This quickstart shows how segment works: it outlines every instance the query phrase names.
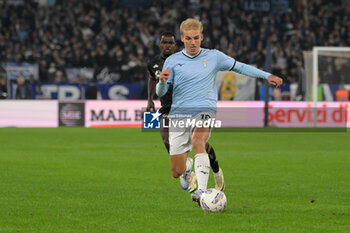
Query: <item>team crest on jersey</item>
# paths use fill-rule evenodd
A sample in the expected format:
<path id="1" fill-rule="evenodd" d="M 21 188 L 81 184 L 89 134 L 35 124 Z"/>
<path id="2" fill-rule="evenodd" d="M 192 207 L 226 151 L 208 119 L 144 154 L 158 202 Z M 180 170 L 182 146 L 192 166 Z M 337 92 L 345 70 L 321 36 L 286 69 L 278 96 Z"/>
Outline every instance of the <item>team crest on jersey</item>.
<path id="1" fill-rule="evenodd" d="M 199 60 L 203 63 L 204 67 L 207 67 L 207 61 L 209 60 Z"/>

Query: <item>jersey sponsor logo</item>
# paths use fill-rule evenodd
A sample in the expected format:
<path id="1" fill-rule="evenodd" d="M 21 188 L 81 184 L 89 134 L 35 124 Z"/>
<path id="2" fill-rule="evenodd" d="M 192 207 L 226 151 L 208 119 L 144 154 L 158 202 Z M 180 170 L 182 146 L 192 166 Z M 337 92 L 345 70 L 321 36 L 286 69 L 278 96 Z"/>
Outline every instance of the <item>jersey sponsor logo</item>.
<path id="1" fill-rule="evenodd" d="M 178 63 L 177 65 L 181 66 L 180 67 L 184 65 L 186 63 Z"/>
<path id="2" fill-rule="evenodd" d="M 152 67 L 154 68 L 158 68 L 159 67 L 158 64 L 156 64 Z"/>
<path id="3" fill-rule="evenodd" d="M 161 125 L 161 112 L 160 114 L 158 109 L 155 113 L 155 111 L 149 112 L 151 111 L 145 111 L 143 114 L 143 128 L 146 129 L 160 129 Z"/>

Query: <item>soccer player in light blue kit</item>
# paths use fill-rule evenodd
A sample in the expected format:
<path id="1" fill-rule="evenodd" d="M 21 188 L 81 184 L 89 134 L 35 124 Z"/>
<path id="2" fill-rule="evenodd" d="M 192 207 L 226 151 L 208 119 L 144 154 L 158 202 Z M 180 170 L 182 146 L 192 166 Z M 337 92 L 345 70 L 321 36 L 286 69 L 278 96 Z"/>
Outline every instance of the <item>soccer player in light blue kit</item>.
<path id="1" fill-rule="evenodd" d="M 184 115 L 189 115 L 192 119 L 215 118 L 217 99 L 216 75 L 218 71 L 227 71 L 231 70 L 251 77 L 267 79 L 268 83 L 278 87 L 283 83 L 282 79 L 271 74 L 239 62 L 232 58 L 217 50 L 205 49 L 200 47 L 203 37 L 203 26 L 201 22 L 195 19 L 187 19 L 180 24 L 181 39 L 185 47 L 182 51 L 174 54 L 166 59 L 156 90 L 158 96 L 164 95 L 167 91 L 170 84 L 173 84 L 173 100 L 169 116 Z M 170 167 L 173 177 L 191 182 L 192 166 L 192 159 L 188 158 L 189 151 L 192 149 L 195 155 L 195 164 L 194 166 L 198 184 L 198 190 L 191 195 L 192 200 L 199 203 L 201 194 L 207 189 L 210 168 L 208 156 L 205 150 L 205 145 L 210 136 L 211 129 L 207 127 L 202 127 L 186 128 L 181 130 L 175 129 L 170 125 L 169 127 L 170 159 Z"/>

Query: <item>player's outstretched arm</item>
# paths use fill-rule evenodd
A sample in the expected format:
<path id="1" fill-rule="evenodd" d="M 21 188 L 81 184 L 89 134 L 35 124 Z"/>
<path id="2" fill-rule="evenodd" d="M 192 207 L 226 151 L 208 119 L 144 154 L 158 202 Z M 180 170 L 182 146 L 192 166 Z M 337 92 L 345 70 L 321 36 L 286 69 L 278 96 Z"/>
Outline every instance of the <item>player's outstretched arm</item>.
<path id="1" fill-rule="evenodd" d="M 170 69 L 166 69 L 162 71 L 160 75 L 160 83 L 159 81 L 156 87 L 156 92 L 158 96 L 163 96 L 167 92 L 169 87 L 167 83 L 167 81 L 169 78 L 171 73 Z"/>
<path id="2" fill-rule="evenodd" d="M 269 83 L 270 84 L 275 86 L 278 87 L 283 84 L 283 79 L 279 77 L 274 75 L 270 75 L 267 79 L 267 80 Z"/>
<path id="3" fill-rule="evenodd" d="M 254 67 L 237 61 L 234 66 L 233 69 L 233 71 L 246 75 L 250 77 L 257 78 L 263 78 L 268 80 L 269 84 L 274 85 L 277 87 L 279 87 L 283 82 L 283 80 L 281 78 L 264 71 L 261 70 Z"/>

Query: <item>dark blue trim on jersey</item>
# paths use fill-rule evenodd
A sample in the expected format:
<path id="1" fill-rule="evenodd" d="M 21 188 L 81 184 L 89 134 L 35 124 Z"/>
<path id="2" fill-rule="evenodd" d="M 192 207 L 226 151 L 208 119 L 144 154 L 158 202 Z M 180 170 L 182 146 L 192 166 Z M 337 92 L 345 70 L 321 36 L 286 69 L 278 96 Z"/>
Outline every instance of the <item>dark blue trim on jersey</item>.
<path id="1" fill-rule="evenodd" d="M 200 55 L 202 51 L 202 48 L 199 53 L 197 55 L 190 57 L 192 56 L 189 56 L 185 53 L 183 52 L 185 51 L 181 51 L 183 55 L 185 55 L 187 57 L 192 59 Z"/>
<path id="2" fill-rule="evenodd" d="M 232 66 L 229 70 L 230 71 L 232 71 L 234 68 L 236 64 L 236 60 L 235 60 Z"/>

